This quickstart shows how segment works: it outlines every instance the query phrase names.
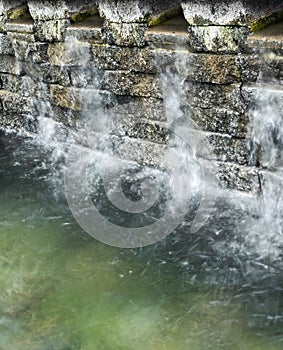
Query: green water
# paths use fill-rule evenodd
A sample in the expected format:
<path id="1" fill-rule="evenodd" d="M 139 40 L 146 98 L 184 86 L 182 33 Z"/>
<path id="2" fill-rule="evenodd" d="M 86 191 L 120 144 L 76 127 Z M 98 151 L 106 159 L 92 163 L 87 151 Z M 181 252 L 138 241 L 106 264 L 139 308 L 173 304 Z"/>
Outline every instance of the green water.
<path id="1" fill-rule="evenodd" d="M 0 350 L 7 350 L 76 350 L 190 350 L 217 349 L 262 350 L 283 349 L 283 279 L 281 266 L 262 267 L 246 260 L 231 256 L 226 252 L 216 254 L 212 247 L 216 243 L 205 232 L 192 238 L 182 231 L 176 232 L 157 245 L 141 249 L 125 250 L 104 245 L 85 234 L 72 217 L 62 196 L 55 198 L 47 180 L 35 170 L 36 160 L 24 157 L 25 151 L 15 154 L 14 150 L 20 146 L 6 145 L 0 149 L 0 324 Z"/>

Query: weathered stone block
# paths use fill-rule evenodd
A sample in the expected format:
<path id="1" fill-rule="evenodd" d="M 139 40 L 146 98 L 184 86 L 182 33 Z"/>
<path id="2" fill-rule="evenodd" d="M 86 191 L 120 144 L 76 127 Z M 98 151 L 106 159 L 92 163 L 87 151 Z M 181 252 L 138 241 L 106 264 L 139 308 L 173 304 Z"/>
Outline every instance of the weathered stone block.
<path id="1" fill-rule="evenodd" d="M 51 102 L 55 105 L 65 108 L 72 109 L 76 111 L 88 110 L 92 110 L 94 111 L 99 108 L 103 108 L 108 102 L 112 95 L 107 92 L 92 88 L 85 89 L 70 87 L 65 87 L 58 85 L 51 84 L 50 86 Z"/>
<path id="2" fill-rule="evenodd" d="M 5 90 L 0 90 L 0 98 L 2 103 L 3 109 L 3 111 L 18 113 L 31 114 L 35 114 L 35 111 L 33 99 L 29 97 L 24 97 L 16 93 L 13 93 L 9 91 Z"/>
<path id="3" fill-rule="evenodd" d="M 221 108 L 226 108 L 229 110 L 234 110 L 240 112 L 245 112 L 246 108 L 244 101 L 241 95 L 241 85 L 239 84 L 220 85 L 216 84 L 207 84 L 195 83 L 187 82 L 184 86 L 184 92 L 190 103 L 192 107 L 199 107 L 205 109 L 216 107 Z"/>
<path id="4" fill-rule="evenodd" d="M 230 85 L 200 84 L 201 83 L 191 83 L 185 84 L 184 91 L 185 95 L 184 99 L 186 103 L 183 109 L 185 113 L 188 113 L 188 117 L 192 119 L 196 127 L 202 130 L 220 133 L 226 133 L 238 137 L 245 137 L 247 132 L 248 118 L 247 107 L 245 102 L 241 95 L 241 85 L 234 84 Z"/>
<path id="5" fill-rule="evenodd" d="M 127 123 L 127 119 L 131 117 L 136 120 L 138 119 L 153 120 L 162 121 L 166 121 L 166 119 L 163 101 L 161 99 L 140 97 L 124 96 L 116 96 L 116 102 L 111 110 L 115 116 L 124 120 L 124 123 Z"/>
<path id="6" fill-rule="evenodd" d="M 246 21 L 246 14 L 244 6 L 242 1 L 238 0 L 233 0 L 228 2 L 224 0 L 212 0 L 208 2 L 204 0 L 196 0 L 194 1 L 183 1 L 181 4 L 185 18 L 190 25 L 245 25 Z"/>
<path id="7" fill-rule="evenodd" d="M 22 76 L 17 76 L 9 74 L 1 74 L 0 77 L 1 84 L 1 88 L 8 91 L 12 93 L 18 94 L 22 97 L 28 97 L 33 99 L 35 106 L 38 100 L 44 101 L 48 104 L 49 96 L 49 89 L 48 85 L 41 82 L 39 85 L 38 81 L 35 81 L 30 77 L 26 75 Z"/>
<path id="8" fill-rule="evenodd" d="M 10 38 L 5 34 L 1 34 L 0 32 L 0 55 L 13 55 L 14 53 L 13 47 Z"/>
<path id="9" fill-rule="evenodd" d="M 212 149 L 212 153 L 202 154 L 201 156 L 205 157 L 208 159 L 214 159 L 223 162 L 228 162 L 235 163 L 241 165 L 252 166 L 256 166 L 257 162 L 256 153 L 252 153 L 252 141 L 247 139 L 239 139 L 224 135 L 213 134 L 209 134 L 204 136 L 204 142 L 208 143 Z"/>
<path id="10" fill-rule="evenodd" d="M 249 55 L 239 55 L 237 58 L 237 64 L 241 72 L 242 81 L 250 83 L 256 82 L 260 80 L 266 83 L 273 83 L 276 81 L 283 81 L 283 58 L 281 55 L 277 55 L 273 53 L 264 53 L 262 54 L 256 53 Z"/>
<path id="11" fill-rule="evenodd" d="M 3 73 L 8 73 L 17 75 L 21 75 L 22 73 L 21 65 L 19 63 L 14 56 L 0 55 L 0 72 Z"/>
<path id="12" fill-rule="evenodd" d="M 5 111 L 1 113 L 0 118 L 0 128 L 2 128 L 5 130 L 10 130 L 14 132 L 17 131 L 17 132 L 26 136 L 31 136 L 35 131 L 36 133 L 37 123 L 37 119 L 33 115 L 29 114 L 10 112 Z"/>
<path id="13" fill-rule="evenodd" d="M 107 43 L 112 45 L 125 46 L 136 46 L 141 47 L 145 46 L 145 31 L 147 27 L 145 24 L 137 23 L 117 23 L 113 22 L 105 21 L 102 33 L 102 39 Z"/>
<path id="14" fill-rule="evenodd" d="M 218 84 L 226 84 L 240 82 L 242 77 L 240 68 L 236 64 L 236 57 L 233 55 L 224 55 L 202 54 L 189 54 L 187 57 L 187 69 L 186 76 L 188 80 L 198 82 Z"/>
<path id="15" fill-rule="evenodd" d="M 135 47 L 122 47 L 110 45 L 92 45 L 91 48 L 92 55 L 91 58 L 91 62 L 96 68 L 106 70 L 131 70 L 137 72 L 154 73 L 156 72 L 156 68 L 154 63 L 153 52 L 147 48 L 142 49 Z"/>
<path id="16" fill-rule="evenodd" d="M 34 33 L 34 23 L 32 19 L 23 19 L 21 18 L 10 22 L 6 22 L 5 27 L 6 27 L 6 31 L 11 32 L 19 33 L 32 34 Z"/>
<path id="17" fill-rule="evenodd" d="M 80 22 L 73 24 L 67 28 L 66 36 L 73 37 L 80 41 L 92 43 L 102 43 L 102 29 L 104 21 L 97 15 L 96 16 L 92 16 L 88 18 L 82 22 Z"/>
<path id="18" fill-rule="evenodd" d="M 53 84 L 59 84 L 65 86 L 70 86 L 70 81 L 68 69 L 65 67 L 50 66 L 48 63 L 36 64 L 30 61 L 22 62 L 21 65 L 22 71 L 28 76 L 37 84 L 41 86 L 42 83 Z"/>
<path id="19" fill-rule="evenodd" d="M 113 22 L 122 22 L 126 23 L 137 22 L 147 22 L 153 17 L 160 15 L 163 11 L 167 11 L 171 9 L 176 7 L 176 0 L 162 0 L 164 1 L 157 0 L 145 1 L 137 0 L 127 1 L 121 0 L 117 1 L 113 0 L 99 0 L 99 11 L 102 16 L 109 20 Z"/>
<path id="20" fill-rule="evenodd" d="M 90 44 L 84 42 L 80 42 L 72 38 L 63 43 L 54 43 L 49 45 L 48 52 L 49 59 L 51 65 L 58 66 L 85 66 L 90 59 Z"/>
<path id="21" fill-rule="evenodd" d="M 86 66 L 88 67 L 75 66 L 73 66 L 68 68 L 71 85 L 75 87 L 94 87 L 99 88 L 101 85 L 101 83 L 103 75 L 103 71 L 96 69 L 96 67 Z"/>
<path id="22" fill-rule="evenodd" d="M 78 1 L 74 0 L 63 1 L 63 0 L 49 2 L 33 0 L 29 0 L 28 5 L 30 13 L 34 20 L 41 20 L 45 21 L 70 18 L 78 13 L 82 13 L 86 12 L 90 10 L 94 11 L 96 7 L 96 2 L 98 1 L 92 0 L 82 0 Z"/>
<path id="23" fill-rule="evenodd" d="M 30 61 L 34 63 L 40 63 L 47 62 L 49 58 L 47 52 L 48 48 L 48 44 L 47 43 L 35 42 L 30 42 L 12 38 L 11 40 L 16 59 L 20 61 Z"/>
<path id="24" fill-rule="evenodd" d="M 230 163 L 217 162 L 217 166 L 215 170 L 215 175 L 218 182 L 220 186 L 229 189 L 234 189 L 242 191 L 247 192 L 259 193 L 261 188 L 260 189 L 259 173 L 259 169 L 255 167 L 250 167 L 242 166 Z"/>
<path id="25" fill-rule="evenodd" d="M 227 134 L 237 137 L 243 138 L 247 136 L 248 132 L 248 127 L 249 117 L 248 113 L 239 113 L 236 111 L 230 110 L 226 108 L 214 107 L 216 108 L 203 109 L 199 107 L 194 107 L 190 109 L 190 106 L 188 106 L 189 113 L 195 127 L 201 130 L 212 132 Z"/>
<path id="26" fill-rule="evenodd" d="M 249 33 L 248 27 L 217 26 L 189 26 L 188 29 L 189 37 L 188 35 L 188 40 L 191 50 L 197 52 L 227 53 L 236 53 L 241 52 L 246 50 L 246 39 Z"/>
<path id="27" fill-rule="evenodd" d="M 147 97 L 162 98 L 162 90 L 160 84 L 155 75 L 152 75 L 140 73 L 135 73 L 128 71 L 105 71 L 102 84 L 102 89 L 108 90 L 117 95 L 123 95 L 136 96 Z"/>
<path id="28" fill-rule="evenodd" d="M 190 25 L 227 25 L 246 26 L 250 26 L 253 21 L 263 16 L 266 16 L 277 11 L 282 10 L 282 5 L 281 1 L 265 1 L 243 0 L 232 0 L 228 2 L 225 0 L 211 0 L 208 2 L 205 0 L 188 0 L 186 1 L 182 1 L 181 5 L 186 19 Z"/>
<path id="29" fill-rule="evenodd" d="M 67 126 L 72 127 L 76 126 L 77 121 L 81 118 L 81 114 L 80 111 L 76 111 L 72 109 L 68 109 L 64 108 L 54 105 L 52 105 L 51 114 L 52 119 L 53 119 L 57 122 L 61 123 Z"/>
<path id="30" fill-rule="evenodd" d="M 45 41 L 49 42 L 58 41 L 63 41 L 63 40 L 65 36 L 66 29 L 70 24 L 70 20 L 66 19 L 58 19 L 60 20 L 37 21 L 35 25 L 36 30 L 36 34 L 40 41 Z"/>

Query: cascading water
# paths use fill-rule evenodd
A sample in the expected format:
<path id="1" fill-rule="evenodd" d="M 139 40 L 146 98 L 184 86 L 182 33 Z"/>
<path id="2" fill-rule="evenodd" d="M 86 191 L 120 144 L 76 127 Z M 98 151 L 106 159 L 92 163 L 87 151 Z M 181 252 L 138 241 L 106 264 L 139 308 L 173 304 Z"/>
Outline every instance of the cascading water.
<path id="1" fill-rule="evenodd" d="M 85 95 L 80 100 L 89 107 L 77 122 L 69 119 L 69 128 L 52 119 L 52 108 L 35 97 L 35 104 L 39 113 L 37 136 L 20 147 L 8 146 L 0 158 L 6 165 L 0 175 L 6 189 L 1 195 L 0 231 L 4 238 L 0 253 L 0 335 L 0 349 L 111 349 L 191 349 L 195 350 L 212 349 L 281 349 L 283 340 L 282 327 L 282 183 L 280 179 L 282 172 L 282 120 L 276 94 L 260 84 L 250 118 L 252 139 L 259 145 L 263 168 L 261 172 L 262 194 L 256 198 L 227 190 L 215 192 L 215 184 L 206 162 L 199 160 L 199 154 L 212 153 L 208 144 L 204 146 L 189 115 L 185 114 L 179 87 L 183 84 L 182 71 L 190 68 L 182 59 L 176 61 L 173 69 L 161 69 L 160 78 L 164 86 L 165 110 L 167 121 L 163 135 L 165 163 L 160 168 L 145 157 L 146 150 L 155 151 L 145 142 L 131 145 L 131 135 L 139 123 L 129 117 L 127 124 L 116 117 L 115 100 L 108 100 L 106 108 L 98 88 L 103 78 L 95 68 L 86 71 L 87 56 L 77 80 L 85 87 Z M 105 205 L 104 216 L 113 215 L 123 227 L 130 228 L 147 220 L 155 220 L 164 214 L 164 206 L 174 193 L 178 199 L 170 205 L 188 205 L 188 212 L 176 230 L 157 244 L 139 249 L 121 250 L 98 243 L 81 230 L 70 214 L 64 201 L 64 176 L 76 178 L 73 190 L 85 184 L 92 195 L 97 194 L 92 187 L 99 188 L 131 214 L 137 214 L 160 193 L 160 207 L 135 222 L 125 215 L 121 219 L 119 211 L 109 211 L 109 203 L 101 200 L 98 205 Z M 79 57 L 75 38 L 67 38 L 67 44 L 73 57 Z M 125 173 L 118 185 L 113 180 L 117 170 Z M 178 169 L 172 182 L 165 167 Z M 122 160 L 125 150 L 132 160 L 126 163 L 126 171 Z M 115 192 L 122 189 L 131 194 L 120 198 Z M 29 65 L 28 70 L 32 79 L 36 81 L 36 73 Z M 105 177 L 96 178 L 94 170 L 99 173 L 107 170 Z M 108 180 L 107 185 L 99 187 L 101 178 Z M 155 192 L 156 182 L 161 183 L 160 190 Z M 93 195 L 92 204 L 100 199 Z M 143 194 L 149 203 L 142 203 Z M 145 180 L 148 187 L 141 187 Z"/>

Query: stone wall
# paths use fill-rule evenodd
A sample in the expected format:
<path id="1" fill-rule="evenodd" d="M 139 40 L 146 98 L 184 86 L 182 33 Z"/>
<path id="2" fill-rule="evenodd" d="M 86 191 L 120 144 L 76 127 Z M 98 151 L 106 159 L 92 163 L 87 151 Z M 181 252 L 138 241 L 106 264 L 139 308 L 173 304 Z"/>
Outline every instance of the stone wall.
<path id="1" fill-rule="evenodd" d="M 277 20 L 281 15 L 283 8 L 281 1 L 263 1 L 235 0 L 231 1 L 215 0 L 208 2 L 203 0 L 185 1 L 114 1 L 110 0 L 88 1 L 2 1 L 0 3 L 0 99 L 1 105 L 0 126 L 12 130 L 24 130 L 31 134 L 37 131 L 37 116 L 45 115 L 72 128 L 87 114 L 95 113 L 98 100 L 105 110 L 112 112 L 114 124 L 124 124 L 129 140 L 128 149 L 138 147 L 147 153 L 148 161 L 152 165 L 166 141 L 166 119 L 170 118 L 170 108 L 166 107 L 166 92 L 160 78 L 162 71 L 169 68 L 171 77 L 176 77 L 175 88 L 179 105 L 178 110 L 184 117 L 189 119 L 197 139 L 210 145 L 212 153 L 199 148 L 199 155 L 205 159 L 216 161 L 216 174 L 222 186 L 257 192 L 260 188 L 260 151 L 251 143 L 248 126 L 251 95 L 251 84 L 255 83 L 262 69 L 262 59 L 252 51 L 256 44 L 250 37 L 251 31 Z M 269 77 L 269 70 L 279 78 L 282 74 L 280 56 L 268 57 L 262 73 Z"/>

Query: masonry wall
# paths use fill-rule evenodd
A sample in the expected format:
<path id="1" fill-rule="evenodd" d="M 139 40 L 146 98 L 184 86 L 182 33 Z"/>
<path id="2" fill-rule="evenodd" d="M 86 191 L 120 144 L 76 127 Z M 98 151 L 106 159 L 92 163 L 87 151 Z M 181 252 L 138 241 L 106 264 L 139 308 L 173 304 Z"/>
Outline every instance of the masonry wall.
<path id="1" fill-rule="evenodd" d="M 179 88 L 175 86 L 180 104 L 179 110 L 184 118 L 189 118 L 198 138 L 209 144 L 213 151 L 208 153 L 200 147 L 199 155 L 206 159 L 216 161 L 217 178 L 223 186 L 256 192 L 260 190 L 260 174 L 261 167 L 260 150 L 251 142 L 248 127 L 253 88 L 250 86 L 257 81 L 259 73 L 276 78 L 282 77 L 280 53 L 269 57 L 262 67 L 262 59 L 253 50 L 254 43 L 249 36 L 253 29 L 262 25 L 263 18 L 273 21 L 283 8 L 280 1 L 259 2 L 245 1 L 233 1 L 226 5 L 226 1 L 174 1 L 100 1 L 0 1 L 0 99 L 1 103 L 0 126 L 5 129 L 26 131 L 30 135 L 36 133 L 38 116 L 45 115 L 72 128 L 87 114 L 94 113 L 99 100 L 106 112 L 112 113 L 114 125 L 124 125 L 129 140 L 128 151 L 138 148 L 144 151 L 146 163 L 154 164 L 166 142 L 165 122 L 170 115 L 164 104 L 166 92 L 161 84 L 160 73 L 169 67 L 173 75 L 181 77 Z"/>

